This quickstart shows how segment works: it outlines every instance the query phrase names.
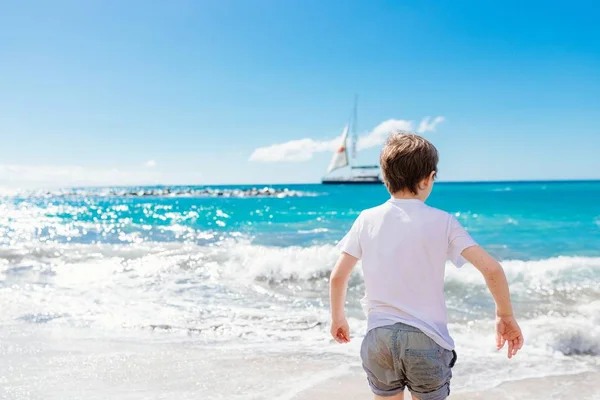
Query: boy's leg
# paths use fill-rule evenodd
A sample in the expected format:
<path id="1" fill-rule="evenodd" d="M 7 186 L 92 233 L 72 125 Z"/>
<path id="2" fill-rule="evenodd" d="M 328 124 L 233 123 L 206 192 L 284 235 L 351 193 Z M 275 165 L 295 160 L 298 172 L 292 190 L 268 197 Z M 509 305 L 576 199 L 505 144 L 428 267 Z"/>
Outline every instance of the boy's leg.
<path id="1" fill-rule="evenodd" d="M 393 396 L 387 396 L 387 397 L 375 395 L 375 400 L 404 400 L 404 392 L 401 392 Z M 413 400 L 419 400 L 417 399 L 413 397 Z"/>

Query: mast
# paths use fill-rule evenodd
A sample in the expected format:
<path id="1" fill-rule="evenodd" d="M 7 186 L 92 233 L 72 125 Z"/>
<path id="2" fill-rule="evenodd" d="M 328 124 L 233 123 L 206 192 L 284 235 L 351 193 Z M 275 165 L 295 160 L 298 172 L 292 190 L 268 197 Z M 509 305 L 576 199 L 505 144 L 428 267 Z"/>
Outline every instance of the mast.
<path id="1" fill-rule="evenodd" d="M 353 115 L 352 132 L 352 159 L 354 160 L 356 159 L 357 151 L 358 136 L 357 129 L 357 110 L 358 94 L 355 94 L 354 99 Z"/>

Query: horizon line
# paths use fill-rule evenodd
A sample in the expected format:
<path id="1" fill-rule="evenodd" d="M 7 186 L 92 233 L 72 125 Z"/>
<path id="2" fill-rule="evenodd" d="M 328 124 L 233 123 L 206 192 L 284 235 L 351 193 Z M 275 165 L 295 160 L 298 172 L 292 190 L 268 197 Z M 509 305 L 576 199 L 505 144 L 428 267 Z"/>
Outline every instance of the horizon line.
<path id="1" fill-rule="evenodd" d="M 72 185 L 48 187 L 49 186 L 12 188 L 19 190 L 40 190 L 63 189 L 100 188 L 154 187 L 194 186 L 205 187 L 246 186 L 266 187 L 271 186 L 290 186 L 313 185 L 321 185 L 322 183 L 318 181 L 317 182 L 275 183 L 255 182 L 257 183 L 217 183 L 203 184 L 199 183 L 175 184 L 174 183 L 168 184 L 149 184 L 151 183 L 122 185 L 118 184 L 114 185 Z M 508 180 L 460 180 L 436 181 L 436 184 L 448 185 L 459 184 L 520 184 L 545 183 L 549 184 L 556 183 L 595 183 L 600 182 L 600 178 L 588 179 L 576 178 L 578 179 L 542 179 Z M 379 186 L 376 184 L 366 184 L 364 185 L 352 185 L 355 186 Z M 338 185 L 343 187 L 343 184 Z"/>

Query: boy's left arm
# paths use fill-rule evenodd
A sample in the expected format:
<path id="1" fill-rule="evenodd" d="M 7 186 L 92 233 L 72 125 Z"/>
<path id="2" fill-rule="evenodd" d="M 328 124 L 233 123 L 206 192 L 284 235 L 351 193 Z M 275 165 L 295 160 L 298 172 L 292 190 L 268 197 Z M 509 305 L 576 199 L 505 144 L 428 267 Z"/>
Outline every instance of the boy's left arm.
<path id="1" fill-rule="evenodd" d="M 352 256 L 344 251 L 340 256 L 330 276 L 330 297 L 331 319 L 331 336 L 339 343 L 348 343 L 350 340 L 349 327 L 345 315 L 345 306 L 347 286 L 352 271 L 358 260 L 358 258 Z"/>

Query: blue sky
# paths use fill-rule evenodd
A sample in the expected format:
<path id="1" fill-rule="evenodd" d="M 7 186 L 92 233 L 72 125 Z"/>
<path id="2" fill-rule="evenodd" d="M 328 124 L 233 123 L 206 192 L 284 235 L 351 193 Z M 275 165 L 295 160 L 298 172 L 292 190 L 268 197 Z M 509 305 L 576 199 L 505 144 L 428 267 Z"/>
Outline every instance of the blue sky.
<path id="1" fill-rule="evenodd" d="M 350 114 L 354 92 L 359 94 L 358 128 L 362 136 L 389 120 L 413 121 L 415 130 L 424 116 L 445 118 L 434 130 L 424 134 L 441 150 L 440 180 L 471 180 L 600 178 L 600 27 L 600 7 L 591 2 L 367 1 L 266 0 L 224 1 L 56 1 L 0 2 L 0 185 L 174 183 L 192 184 L 318 182 L 329 162 L 330 152 L 322 151 L 300 157 L 305 161 L 264 162 L 249 159 L 256 149 L 303 139 L 325 144 L 339 135 Z M 360 153 L 358 162 L 376 163 L 379 147 L 374 145 Z"/>

